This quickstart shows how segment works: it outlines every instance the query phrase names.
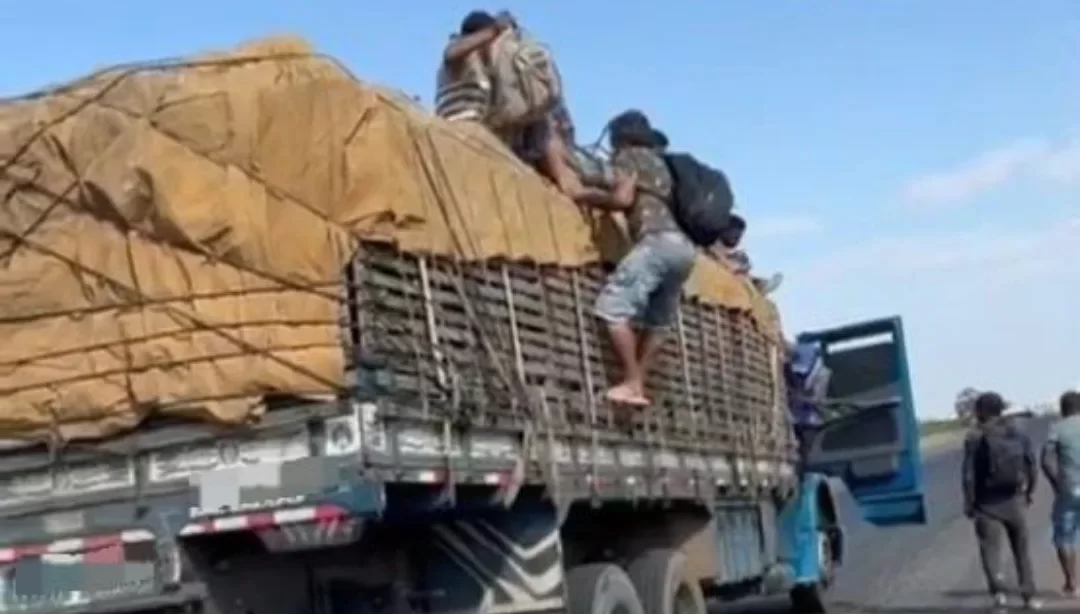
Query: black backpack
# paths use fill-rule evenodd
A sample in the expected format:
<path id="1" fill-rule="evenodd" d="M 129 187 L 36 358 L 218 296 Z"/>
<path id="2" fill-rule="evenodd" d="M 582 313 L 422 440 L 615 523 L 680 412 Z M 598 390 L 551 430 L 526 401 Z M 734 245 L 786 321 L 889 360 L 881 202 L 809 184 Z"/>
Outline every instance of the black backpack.
<path id="1" fill-rule="evenodd" d="M 985 473 L 983 484 L 987 490 L 999 493 L 1015 493 L 1024 487 L 1027 475 L 1026 443 L 1023 435 L 1010 426 L 986 429 L 982 434 L 981 443 L 985 461 Z"/>
<path id="2" fill-rule="evenodd" d="M 723 172 L 705 165 L 687 153 L 674 153 L 663 156 L 673 179 L 673 192 L 669 204 L 675 220 L 687 236 L 698 246 L 708 247 L 716 243 L 729 223 L 734 203 L 734 197 L 729 181 Z"/>

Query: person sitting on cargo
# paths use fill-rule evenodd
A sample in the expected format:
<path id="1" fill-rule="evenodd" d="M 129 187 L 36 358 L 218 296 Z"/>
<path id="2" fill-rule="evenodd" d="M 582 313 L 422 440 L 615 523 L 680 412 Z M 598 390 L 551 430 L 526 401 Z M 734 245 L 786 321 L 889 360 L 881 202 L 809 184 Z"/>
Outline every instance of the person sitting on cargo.
<path id="1" fill-rule="evenodd" d="M 438 116 L 451 121 L 484 121 L 490 112 L 492 85 L 486 54 L 491 44 L 503 29 L 496 18 L 485 12 L 475 10 L 463 20 L 458 34 L 452 35 L 444 53 L 437 77 L 435 111 Z"/>
<path id="2" fill-rule="evenodd" d="M 524 161 L 553 182 L 560 191 L 576 202 L 588 203 L 594 199 L 592 193 L 586 189 L 572 163 L 574 139 L 574 127 L 569 113 L 562 101 L 545 117 L 529 124 L 518 126 L 504 126 L 499 129 L 509 135 L 511 148 Z"/>
<path id="3" fill-rule="evenodd" d="M 746 221 L 740 216 L 732 214 L 726 232 L 722 234 L 720 240 L 709 252 L 714 258 L 734 273 L 738 275 L 747 277 L 762 294 L 769 294 L 777 289 L 782 282 L 783 278 L 782 274 L 776 273 L 767 279 L 754 276 L 751 273 L 752 264 L 746 251 L 739 248 L 747 227 Z"/>
<path id="4" fill-rule="evenodd" d="M 451 42 L 444 54 L 444 65 L 460 66 L 471 58 L 480 58 L 468 65 L 475 76 L 483 68 L 491 85 L 488 110 L 482 121 L 524 161 L 550 179 L 567 196 L 579 203 L 593 204 L 606 202 L 610 197 L 584 185 L 574 166 L 574 125 L 563 97 L 561 78 L 550 52 L 524 32 L 510 13 L 502 12 L 495 16 L 483 11 L 474 11 L 467 16 L 461 25 L 461 35 Z M 472 81 L 484 81 L 483 77 L 473 76 Z"/>
<path id="5" fill-rule="evenodd" d="M 661 144 L 647 117 L 639 111 L 626 111 L 609 122 L 609 136 L 614 167 L 637 178 L 635 182 L 615 187 L 614 207 L 624 212 L 634 246 L 608 278 L 594 305 L 595 314 L 607 323 L 612 345 L 623 370 L 622 381 L 606 392 L 607 400 L 622 405 L 644 407 L 651 403 L 645 392 L 645 378 L 652 358 L 663 341 L 662 333 L 674 320 L 683 286 L 692 270 L 697 252 L 696 247 L 678 226 L 668 206 L 673 192 L 673 178 L 659 149 Z"/>

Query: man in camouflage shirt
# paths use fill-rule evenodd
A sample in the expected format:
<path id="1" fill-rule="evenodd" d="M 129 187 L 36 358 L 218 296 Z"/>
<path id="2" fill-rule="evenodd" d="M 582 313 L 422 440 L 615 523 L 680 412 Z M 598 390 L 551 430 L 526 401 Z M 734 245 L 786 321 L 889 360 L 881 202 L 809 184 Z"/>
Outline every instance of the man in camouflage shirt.
<path id="1" fill-rule="evenodd" d="M 674 320 L 683 285 L 691 273 L 697 252 L 695 246 L 680 229 L 670 211 L 669 203 L 673 190 L 673 180 L 662 154 L 666 139 L 660 140 L 662 134 L 652 128 L 646 116 L 638 111 L 627 111 L 614 118 L 609 125 L 613 164 L 619 172 L 635 177 L 636 181 L 617 184 L 610 203 L 604 208 L 621 211 L 625 214 L 634 246 L 609 277 L 595 304 L 595 314 L 607 322 L 615 352 L 623 368 L 623 380 L 606 392 L 610 401 L 624 405 L 647 406 L 650 402 L 644 391 L 644 383 L 650 360 L 663 341 L 662 333 Z"/>

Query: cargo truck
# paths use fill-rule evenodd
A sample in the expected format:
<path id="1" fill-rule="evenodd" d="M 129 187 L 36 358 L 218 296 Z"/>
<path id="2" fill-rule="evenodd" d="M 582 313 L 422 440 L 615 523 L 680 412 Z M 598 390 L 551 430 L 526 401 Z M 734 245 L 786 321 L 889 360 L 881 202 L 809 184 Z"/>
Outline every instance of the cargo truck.
<path id="1" fill-rule="evenodd" d="M 797 612 L 821 610 L 824 593 L 845 557 L 842 523 L 832 479 L 843 480 L 866 520 L 881 526 L 924 522 L 918 438 L 901 320 L 890 318 L 804 334 L 800 340 L 821 342 L 833 374 L 828 397 L 839 407 L 799 460 L 787 415 L 782 344 L 762 332 L 748 314 L 686 299 L 650 382 L 655 406 L 629 417 L 598 398 L 612 368 L 606 345 L 589 308 L 605 273 L 599 266 L 571 269 L 502 262 L 463 264 L 366 243 L 350 266 L 343 311 L 351 382 L 348 392 L 319 402 L 278 399 L 257 426 L 241 429 L 174 423 L 146 423 L 134 433 L 49 454 L 42 449 L 14 447 L 0 459 L 0 612 L 210 612 L 220 614 L 336 614 L 422 612 L 625 614 L 700 614 L 709 600 L 788 590 Z"/>
<path id="2" fill-rule="evenodd" d="M 0 139 L 4 242 L 0 435 L 24 438 L 0 449 L 0 613 L 187 612 L 234 614 L 483 613 L 702 614 L 708 600 L 787 591 L 797 611 L 816 611 L 846 552 L 834 483 L 843 481 L 867 521 L 883 526 L 923 522 L 919 448 L 901 321 L 894 318 L 802 334 L 799 341 L 817 345 L 830 371 L 827 421 L 796 445 L 784 375 L 786 347 L 774 306 L 750 284 L 702 255 L 647 384 L 654 403 L 638 412 L 611 406 L 602 396 L 617 374 L 605 334 L 591 310 L 612 258 L 598 226 L 480 125 L 439 121 L 406 98 L 359 81 L 302 42 L 274 39 L 202 60 L 121 66 L 3 106 Z"/>

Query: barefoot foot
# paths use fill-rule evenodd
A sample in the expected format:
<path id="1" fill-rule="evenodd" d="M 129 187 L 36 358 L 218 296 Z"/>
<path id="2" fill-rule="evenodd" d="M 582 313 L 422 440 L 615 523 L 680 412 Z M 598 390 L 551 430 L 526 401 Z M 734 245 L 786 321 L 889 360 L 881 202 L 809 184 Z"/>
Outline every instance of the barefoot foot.
<path id="1" fill-rule="evenodd" d="M 627 383 L 622 383 L 608 390 L 605 394 L 605 398 L 612 403 L 637 407 L 646 407 L 650 404 L 650 400 L 646 397 L 639 388 Z"/>

